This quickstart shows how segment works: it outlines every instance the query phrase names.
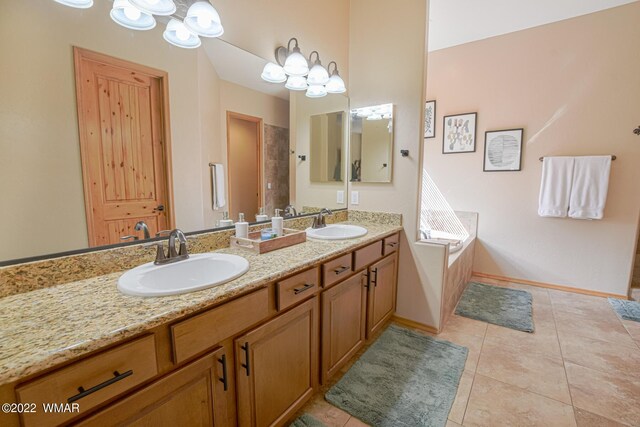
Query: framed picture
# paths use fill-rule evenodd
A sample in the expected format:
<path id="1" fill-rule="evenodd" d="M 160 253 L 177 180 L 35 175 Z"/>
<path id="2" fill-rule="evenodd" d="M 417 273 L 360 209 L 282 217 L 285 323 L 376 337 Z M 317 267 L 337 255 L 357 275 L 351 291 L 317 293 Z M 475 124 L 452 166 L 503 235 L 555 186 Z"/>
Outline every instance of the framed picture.
<path id="1" fill-rule="evenodd" d="M 475 152 L 476 148 L 476 129 L 477 113 L 466 113 L 457 115 L 445 116 L 443 120 L 443 154 L 462 153 Z"/>
<path id="2" fill-rule="evenodd" d="M 484 164 L 483 171 L 521 171 L 523 129 L 516 129 L 488 131 L 485 134 Z"/>
<path id="3" fill-rule="evenodd" d="M 432 100 L 425 103 L 424 129 L 424 138 L 431 138 L 435 137 L 435 130 L 436 108 L 436 101 Z"/>

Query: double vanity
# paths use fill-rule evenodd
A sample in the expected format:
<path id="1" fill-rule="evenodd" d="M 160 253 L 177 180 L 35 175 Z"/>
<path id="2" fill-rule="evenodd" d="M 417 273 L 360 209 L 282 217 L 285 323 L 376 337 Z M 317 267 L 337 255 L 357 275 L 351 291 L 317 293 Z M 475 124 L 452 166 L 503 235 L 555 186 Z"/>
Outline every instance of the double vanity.
<path id="1" fill-rule="evenodd" d="M 2 348 L 0 354 L 0 395 L 4 403 L 33 404 L 34 412 L 1 414 L 1 425 L 45 426 L 72 423 L 82 425 L 166 425 L 265 426 L 286 424 L 322 384 L 330 380 L 393 315 L 395 308 L 400 223 L 352 222 L 328 226 L 316 235 L 310 230 L 307 242 L 261 255 L 237 248 L 224 248 L 211 253 L 193 254 L 186 260 L 159 266 L 149 265 L 137 267 L 124 274 L 120 272 L 0 298 Z M 67 412 L 44 413 L 43 403 L 69 403 Z M 167 295 L 156 298 L 142 298 L 138 295 Z"/>

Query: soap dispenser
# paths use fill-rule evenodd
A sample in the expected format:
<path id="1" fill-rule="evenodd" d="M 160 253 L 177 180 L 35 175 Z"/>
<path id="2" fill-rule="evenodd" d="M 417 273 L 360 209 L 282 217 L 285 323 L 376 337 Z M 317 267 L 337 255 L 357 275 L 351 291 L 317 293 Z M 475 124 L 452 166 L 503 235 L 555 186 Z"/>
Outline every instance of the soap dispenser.
<path id="1" fill-rule="evenodd" d="M 281 215 L 282 210 L 280 209 L 275 209 L 275 215 L 272 219 L 272 228 L 275 233 L 278 237 L 280 237 L 284 235 L 283 223 L 283 218 Z"/>
<path id="2" fill-rule="evenodd" d="M 220 223 L 220 227 L 225 227 L 232 226 L 233 224 L 233 220 L 230 219 L 228 211 L 224 211 L 226 212 L 223 212 L 223 219 L 218 223 Z"/>
<path id="3" fill-rule="evenodd" d="M 248 238 L 248 222 L 246 222 L 244 217 L 244 213 L 239 213 L 239 218 L 235 225 L 235 236 L 238 238 Z"/>
<path id="4" fill-rule="evenodd" d="M 269 216 L 265 214 L 264 207 L 260 207 L 259 209 L 259 213 L 256 216 L 256 220 L 257 222 L 266 221 L 270 218 L 267 217 Z"/>

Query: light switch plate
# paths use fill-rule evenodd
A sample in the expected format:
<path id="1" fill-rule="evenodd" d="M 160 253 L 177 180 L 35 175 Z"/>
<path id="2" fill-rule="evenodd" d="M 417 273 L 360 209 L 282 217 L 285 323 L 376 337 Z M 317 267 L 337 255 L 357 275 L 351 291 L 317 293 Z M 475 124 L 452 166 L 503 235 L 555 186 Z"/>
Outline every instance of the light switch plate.
<path id="1" fill-rule="evenodd" d="M 352 191 L 351 194 L 351 204 L 356 205 L 360 204 L 359 203 L 359 192 L 357 191 Z"/>
<path id="2" fill-rule="evenodd" d="M 267 184 L 267 189 L 271 190 L 272 188 L 272 184 L 270 183 Z"/>
<path id="3" fill-rule="evenodd" d="M 340 204 L 344 204 L 344 191 L 342 190 L 338 190 L 337 193 L 337 203 Z"/>

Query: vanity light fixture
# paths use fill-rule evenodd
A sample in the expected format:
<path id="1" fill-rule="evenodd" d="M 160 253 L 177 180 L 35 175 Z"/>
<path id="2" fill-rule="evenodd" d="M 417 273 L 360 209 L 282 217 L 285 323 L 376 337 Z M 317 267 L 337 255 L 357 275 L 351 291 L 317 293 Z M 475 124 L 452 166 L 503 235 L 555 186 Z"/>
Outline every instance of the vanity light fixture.
<path id="1" fill-rule="evenodd" d="M 344 82 L 339 75 L 336 62 L 332 61 L 327 68 L 323 68 L 318 51 L 312 51 L 308 59 L 303 56 L 296 38 L 291 38 L 286 47 L 282 46 L 278 47 L 275 52 L 276 63 L 270 62 L 265 65 L 260 78 L 270 83 L 279 83 L 286 82 L 285 87 L 290 90 L 302 91 L 306 89 L 306 96 L 312 98 L 324 97 L 329 93 L 344 93 L 346 89 Z M 334 70 L 330 77 L 329 70 L 332 63 L 334 66 Z"/>
<path id="2" fill-rule="evenodd" d="M 148 30 L 152 29 L 156 26 L 156 22 L 153 16 L 147 13 L 142 11 L 131 4 L 129 0 L 115 0 L 110 15 L 115 22 L 124 27 L 135 30 Z"/>
<path id="3" fill-rule="evenodd" d="M 162 16 L 167 16 L 171 15 L 175 13 L 177 9 L 175 3 L 171 0 L 129 0 L 132 5 L 136 7 L 140 10 L 149 14 L 157 15 Z"/>
<path id="4" fill-rule="evenodd" d="M 198 48 L 201 44 L 200 38 L 184 25 L 186 24 L 173 17 L 168 24 L 163 34 L 163 38 L 169 43 L 178 47 L 190 49 Z"/>
<path id="5" fill-rule="evenodd" d="M 345 84 L 343 80 L 340 76 L 338 70 L 336 62 L 332 60 L 327 67 L 329 71 L 332 63 L 334 65 L 334 69 L 332 73 L 326 86 L 328 93 L 342 93 L 346 92 L 346 88 Z"/>
<path id="6" fill-rule="evenodd" d="M 179 3 L 182 9 L 176 15 L 177 7 L 174 0 L 114 0 L 110 15 L 113 21 L 126 28 L 134 30 L 149 30 L 155 28 L 156 22 L 154 15 L 171 17 L 163 34 L 163 38 L 172 45 L 191 49 L 199 47 L 201 43 L 199 36 L 210 37 L 219 37 L 224 31 L 219 14 L 209 1 L 203 0 L 196 1 L 190 0 L 180 0 Z M 92 7 L 95 0 L 53 0 L 65 6 L 84 9 Z M 277 69 L 270 70 L 269 74 L 266 69 L 262 79 L 276 83 L 287 81 L 285 74 Z M 182 21 L 184 10 L 188 3 L 192 3 Z M 306 86 L 298 90 L 305 90 Z"/>
<path id="7" fill-rule="evenodd" d="M 198 35 L 205 37 L 218 37 L 222 35 L 224 31 L 219 14 L 213 6 L 207 1 L 198 1 L 189 7 L 186 17 L 184 19 L 185 26 Z"/>
<path id="8" fill-rule="evenodd" d="M 93 6 L 93 0 L 54 0 L 54 1 L 63 5 L 75 8 L 84 9 L 89 8 Z"/>

